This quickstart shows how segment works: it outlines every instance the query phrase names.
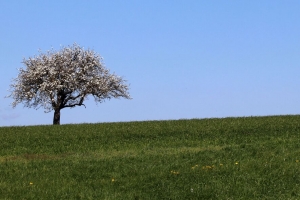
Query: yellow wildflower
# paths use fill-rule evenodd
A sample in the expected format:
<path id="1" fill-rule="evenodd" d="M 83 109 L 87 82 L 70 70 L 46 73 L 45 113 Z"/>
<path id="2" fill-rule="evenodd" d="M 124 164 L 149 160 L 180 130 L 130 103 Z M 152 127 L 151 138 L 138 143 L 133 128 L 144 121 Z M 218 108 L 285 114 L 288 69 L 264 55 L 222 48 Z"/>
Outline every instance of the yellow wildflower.
<path id="1" fill-rule="evenodd" d="M 196 165 L 191 168 L 194 169 L 199 166 L 197 165 Z"/>
<path id="2" fill-rule="evenodd" d="M 171 173 L 177 175 L 180 173 L 176 171 L 174 171 L 172 170 Z"/>
<path id="3" fill-rule="evenodd" d="M 207 170 L 212 169 L 216 166 L 213 165 L 211 166 L 203 166 L 202 169 L 205 170 L 206 169 Z"/>

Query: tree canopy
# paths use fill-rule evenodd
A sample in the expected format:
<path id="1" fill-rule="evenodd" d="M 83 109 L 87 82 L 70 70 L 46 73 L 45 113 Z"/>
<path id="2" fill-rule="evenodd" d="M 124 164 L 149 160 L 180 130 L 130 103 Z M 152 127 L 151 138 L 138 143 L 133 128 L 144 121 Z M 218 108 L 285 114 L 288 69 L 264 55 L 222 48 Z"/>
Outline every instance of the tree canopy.
<path id="1" fill-rule="evenodd" d="M 122 97 L 127 99 L 131 98 L 128 92 L 129 88 L 126 82 L 123 78 L 111 73 L 103 64 L 103 60 L 101 56 L 90 49 L 86 50 L 78 45 L 73 43 L 73 46 L 65 47 L 58 51 L 51 50 L 45 53 L 40 52 L 39 55 L 25 59 L 22 62 L 26 68 L 20 68 L 18 76 L 13 81 L 10 87 L 11 94 L 8 96 L 14 99 L 12 106 L 15 107 L 18 103 L 23 103 L 25 107 L 33 108 L 37 109 L 43 107 L 46 113 L 54 110 L 53 124 L 60 124 L 60 110 L 64 108 L 79 106 L 85 106 L 83 102 L 89 95 L 93 96 L 96 102 L 102 102 L 106 99 L 117 98 Z"/>

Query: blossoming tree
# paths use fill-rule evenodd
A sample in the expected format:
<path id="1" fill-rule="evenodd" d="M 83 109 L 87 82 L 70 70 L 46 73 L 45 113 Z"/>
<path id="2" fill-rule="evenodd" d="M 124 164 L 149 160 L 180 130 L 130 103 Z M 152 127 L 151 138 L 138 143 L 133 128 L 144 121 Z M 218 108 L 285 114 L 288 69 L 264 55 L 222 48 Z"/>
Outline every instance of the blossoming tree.
<path id="1" fill-rule="evenodd" d="M 125 84 L 126 80 L 124 80 L 120 77 L 110 73 L 104 66 L 102 62 L 102 58 L 92 50 L 85 50 L 75 43 L 74 45 L 63 48 L 59 51 L 52 50 L 34 57 L 30 57 L 22 62 L 27 68 L 20 68 L 18 76 L 10 86 L 11 94 L 7 97 L 12 97 L 14 100 L 12 104 L 14 108 L 18 103 L 23 103 L 25 107 L 33 108 L 37 109 L 43 107 L 46 112 L 54 111 L 53 124 L 60 124 L 60 111 L 64 108 L 72 108 L 76 106 L 85 106 L 83 103 L 87 96 L 93 96 L 96 102 L 102 102 L 106 99 L 124 97 L 122 98 L 131 99 L 128 90 L 128 85 Z"/>

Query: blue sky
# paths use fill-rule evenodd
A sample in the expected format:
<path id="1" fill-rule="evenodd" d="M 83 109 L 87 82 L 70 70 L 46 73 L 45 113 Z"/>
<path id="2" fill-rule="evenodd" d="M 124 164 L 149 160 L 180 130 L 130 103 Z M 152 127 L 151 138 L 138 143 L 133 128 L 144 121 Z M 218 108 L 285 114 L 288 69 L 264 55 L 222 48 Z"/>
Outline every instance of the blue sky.
<path id="1" fill-rule="evenodd" d="M 229 1 L 217 0 L 213 1 L 199 0 L 130 0 L 126 1 L 120 0 L 60 1 L 56 0 L 46 1 L 34 1 L 0 0 L 0 67 L 1 71 L 0 78 L 0 126 L 52 124 L 53 113 L 44 113 L 43 108 L 39 110 L 24 108 L 22 104 L 13 109 L 9 106 L 13 99 L 6 98 L 11 81 L 18 73 L 17 68 L 23 67 L 21 60 L 38 54 L 39 49 L 46 51 L 52 48 L 59 50 L 63 46 L 71 45 L 75 42 L 84 47 L 93 49 L 103 57 L 105 66 L 118 75 L 123 76 L 130 84 L 130 93 L 133 100 L 115 99 L 96 105 L 92 97 L 86 102 L 87 108 L 79 107 L 72 109 L 63 109 L 61 115 L 61 124 L 129 121 L 178 119 L 275 115 L 300 114 L 300 0 L 273 0 Z"/>

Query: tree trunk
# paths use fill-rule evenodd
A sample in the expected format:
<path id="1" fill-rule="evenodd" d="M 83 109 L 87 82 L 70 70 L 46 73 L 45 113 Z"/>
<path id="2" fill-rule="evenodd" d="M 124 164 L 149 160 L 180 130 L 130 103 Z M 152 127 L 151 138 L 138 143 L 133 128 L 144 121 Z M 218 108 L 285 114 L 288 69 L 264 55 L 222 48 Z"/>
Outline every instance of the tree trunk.
<path id="1" fill-rule="evenodd" d="M 55 109 L 53 121 L 53 125 L 60 125 L 60 109 L 57 109 L 56 111 Z"/>

